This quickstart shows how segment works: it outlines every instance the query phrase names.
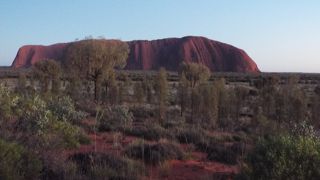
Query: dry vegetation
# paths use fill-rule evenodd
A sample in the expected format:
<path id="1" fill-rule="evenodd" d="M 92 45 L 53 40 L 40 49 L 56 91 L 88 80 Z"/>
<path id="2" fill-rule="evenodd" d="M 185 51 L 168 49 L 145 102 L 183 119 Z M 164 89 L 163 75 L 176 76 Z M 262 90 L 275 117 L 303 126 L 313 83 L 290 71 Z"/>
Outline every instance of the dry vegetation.
<path id="1" fill-rule="evenodd" d="M 63 67 L 70 65 L 62 65 L 50 60 L 44 60 L 28 71 L 21 71 L 14 88 L 9 88 L 3 83 L 0 88 L 0 179 L 196 179 L 316 179 L 320 178 L 320 142 L 318 138 L 320 98 L 319 77 L 315 75 L 278 75 L 216 74 L 212 76 L 206 67 L 195 64 L 183 64 L 179 73 L 167 73 L 163 68 L 158 72 L 137 72 L 113 71 L 117 63 L 104 63 L 105 57 L 124 58 L 128 52 L 107 47 L 102 48 L 105 54 L 94 53 L 97 57 L 75 61 L 86 56 L 76 52 L 76 57 L 67 57 L 66 63 L 71 59 L 72 65 L 77 64 L 72 76 Z M 77 52 L 91 46 L 94 41 L 69 50 Z M 84 60 L 90 62 L 90 67 L 81 65 Z M 121 50 L 126 46 L 118 45 Z M 120 53 L 119 57 L 112 53 Z M 104 46 L 98 43 L 94 46 Z"/>

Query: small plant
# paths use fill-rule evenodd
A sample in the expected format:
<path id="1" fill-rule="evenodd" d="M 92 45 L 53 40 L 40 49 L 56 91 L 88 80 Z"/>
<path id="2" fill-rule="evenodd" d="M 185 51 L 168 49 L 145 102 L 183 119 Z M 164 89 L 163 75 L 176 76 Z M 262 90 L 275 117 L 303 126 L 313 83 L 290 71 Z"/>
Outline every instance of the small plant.
<path id="1" fill-rule="evenodd" d="M 123 133 L 117 132 L 119 133 L 114 133 L 113 136 L 113 148 L 117 149 L 120 148 L 121 148 L 122 144 L 121 146 L 121 141 L 123 137 L 122 134 Z"/>
<path id="2" fill-rule="evenodd" d="M 185 154 L 184 159 L 189 160 L 193 159 L 194 157 L 193 156 L 193 152 L 194 152 L 196 148 L 193 144 L 189 144 L 186 149 L 185 152 L 186 150 Z"/>

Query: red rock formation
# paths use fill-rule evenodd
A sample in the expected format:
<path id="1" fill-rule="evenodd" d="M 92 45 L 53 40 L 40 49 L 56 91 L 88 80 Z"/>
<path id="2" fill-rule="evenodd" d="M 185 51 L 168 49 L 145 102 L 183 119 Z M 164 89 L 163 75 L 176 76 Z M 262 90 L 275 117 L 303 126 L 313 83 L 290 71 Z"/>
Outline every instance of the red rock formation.
<path id="1" fill-rule="evenodd" d="M 59 43 L 61 44 L 56 44 L 48 46 L 36 45 L 29 45 L 21 47 L 18 52 L 11 66 L 15 68 L 26 68 L 31 66 L 37 62 L 44 59 L 50 59 L 61 60 L 63 56 L 65 50 L 68 45 L 68 43 Z"/>
<path id="2" fill-rule="evenodd" d="M 176 71 L 182 61 L 189 62 L 195 62 L 204 64 L 209 67 L 213 71 L 242 72 L 260 72 L 254 61 L 242 50 L 227 44 L 215 41 L 202 37 L 190 37 L 176 38 L 172 38 L 149 41 L 132 41 L 128 42 L 130 48 L 130 52 L 127 65 L 125 69 L 132 70 L 156 70 L 164 66 L 167 70 Z M 36 62 L 43 59 L 54 59 L 58 60 L 62 59 L 63 55 L 68 44 L 57 44 L 49 46 L 25 46 L 20 48 L 14 61 L 12 67 L 16 68 L 25 67 L 29 67 Z"/>

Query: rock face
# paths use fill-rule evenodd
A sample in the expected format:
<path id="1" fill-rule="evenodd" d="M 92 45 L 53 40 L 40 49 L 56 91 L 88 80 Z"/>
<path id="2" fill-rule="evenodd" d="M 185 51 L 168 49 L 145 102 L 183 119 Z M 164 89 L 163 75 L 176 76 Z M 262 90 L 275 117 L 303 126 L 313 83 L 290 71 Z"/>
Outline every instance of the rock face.
<path id="1" fill-rule="evenodd" d="M 149 41 L 129 41 L 130 52 L 127 65 L 125 69 L 130 70 L 156 70 L 163 67 L 171 71 L 176 71 L 178 68 L 181 62 L 194 62 L 204 64 L 212 71 L 217 72 L 260 72 L 255 62 L 242 50 L 227 44 L 215 41 L 202 37 L 195 37 L 187 36 L 189 37 L 177 38 L 172 38 Z M 20 48 L 15 59 L 12 64 L 13 68 L 29 67 L 38 61 L 45 59 L 50 59 L 61 60 L 68 46 L 68 43 L 62 43 L 49 46 L 24 46 Z"/>
<path id="2" fill-rule="evenodd" d="M 26 68 L 31 66 L 37 62 L 44 59 L 50 59 L 61 60 L 68 45 L 68 43 L 63 43 L 59 44 L 56 44 L 48 46 L 36 45 L 29 45 L 21 47 L 18 52 L 11 66 L 11 67 L 18 68 Z"/>

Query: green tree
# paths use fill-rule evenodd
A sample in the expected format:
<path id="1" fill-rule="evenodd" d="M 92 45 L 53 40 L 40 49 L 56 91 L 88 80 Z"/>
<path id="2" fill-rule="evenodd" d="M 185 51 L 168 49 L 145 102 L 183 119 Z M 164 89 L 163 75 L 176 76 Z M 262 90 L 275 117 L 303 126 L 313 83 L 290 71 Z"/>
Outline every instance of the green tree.
<path id="1" fill-rule="evenodd" d="M 27 85 L 27 78 L 25 74 L 23 73 L 19 73 L 18 82 L 16 89 L 16 92 L 23 95 L 26 95 Z"/>
<path id="2" fill-rule="evenodd" d="M 299 78 L 294 76 L 290 76 L 287 80 L 286 84 L 281 88 L 280 92 L 280 96 L 279 99 L 283 102 L 276 103 L 281 105 L 279 112 L 280 118 L 279 116 L 279 121 L 289 126 L 293 124 L 294 123 L 298 123 L 301 121 L 308 120 L 307 117 L 308 110 L 307 106 L 308 104 L 308 100 L 304 91 L 300 88 L 298 84 Z"/>
<path id="3" fill-rule="evenodd" d="M 134 85 L 134 93 L 136 100 L 138 103 L 138 104 L 142 104 L 142 101 L 143 103 L 145 97 L 144 92 L 142 85 L 142 83 L 140 82 L 136 82 Z"/>
<path id="4" fill-rule="evenodd" d="M 190 88 L 189 90 L 188 82 L 186 78 L 184 72 L 180 77 L 178 91 L 178 101 L 180 105 L 181 110 L 180 111 L 180 115 L 183 116 L 183 114 L 186 110 L 187 109 L 189 104 L 190 104 L 190 98 L 189 94 Z"/>
<path id="5" fill-rule="evenodd" d="M 118 87 L 118 83 L 116 79 L 116 74 L 113 70 L 105 74 L 103 81 L 103 84 L 105 88 L 104 95 L 104 100 L 108 102 L 106 103 L 114 104 L 118 102 L 119 91 Z"/>
<path id="6" fill-rule="evenodd" d="M 150 77 L 144 76 L 142 83 L 143 90 L 145 94 L 147 103 L 151 103 L 154 102 L 153 87 L 152 79 Z"/>
<path id="7" fill-rule="evenodd" d="M 199 121 L 200 120 L 199 116 L 198 116 L 200 112 L 201 100 L 201 95 L 198 88 L 195 88 L 191 89 L 191 120 L 193 121 L 198 120 L 198 122 L 196 123 L 200 124 Z M 198 119 L 195 119 L 196 118 Z"/>
<path id="8" fill-rule="evenodd" d="M 57 93 L 60 89 L 60 80 L 62 71 L 60 65 L 57 61 L 48 59 L 47 60 L 43 60 L 39 61 L 33 65 L 33 69 L 32 70 L 34 78 L 38 80 L 40 83 L 41 88 L 44 93 L 45 93 L 49 92 L 49 88 L 51 83 L 51 90 L 53 93 Z"/>
<path id="9" fill-rule="evenodd" d="M 179 71 L 180 77 L 183 73 L 188 82 L 188 86 L 192 88 L 194 88 L 203 82 L 205 82 L 209 79 L 211 74 L 209 68 L 204 65 L 196 63 L 181 63 Z"/>
<path id="10" fill-rule="evenodd" d="M 179 72 L 180 76 L 180 80 L 183 81 L 183 84 L 180 84 L 180 88 L 182 88 L 189 87 L 185 89 L 189 91 L 190 91 L 190 97 L 191 117 L 193 121 L 196 113 L 198 112 L 200 103 L 201 103 L 199 98 L 201 97 L 198 86 L 201 84 L 206 82 L 209 78 L 211 74 L 209 69 L 204 65 L 196 63 L 182 63 L 180 66 Z M 179 93 L 182 99 L 181 95 L 185 95 L 185 92 L 183 92 L 183 89 L 180 89 L 181 92 Z M 182 103 L 185 103 L 184 100 L 180 99 L 181 105 L 185 105 Z M 181 115 L 183 110 L 185 108 L 181 106 Z"/>
<path id="11" fill-rule="evenodd" d="M 113 80 L 115 81 L 111 81 L 109 85 L 108 97 L 110 104 L 114 105 L 118 103 L 119 101 L 119 87 L 117 83 L 117 81 Z"/>
<path id="12" fill-rule="evenodd" d="M 261 105 L 263 111 L 263 115 L 270 120 L 280 121 L 279 116 L 278 110 L 279 112 L 279 107 L 277 106 L 281 105 L 281 102 L 278 101 L 281 99 L 278 99 L 283 97 L 279 97 L 279 84 L 280 80 L 279 77 L 275 76 L 271 76 L 263 79 L 263 85 L 261 89 L 260 90 L 259 99 L 260 107 Z"/>
<path id="13" fill-rule="evenodd" d="M 312 99 L 311 104 L 311 119 L 313 124 L 318 128 L 320 127 L 320 110 L 319 112 L 320 106 L 320 88 L 318 85 L 315 89 L 315 93 Z"/>
<path id="14" fill-rule="evenodd" d="M 165 69 L 164 68 L 160 68 L 158 75 L 156 79 L 155 86 L 155 90 L 156 96 L 158 101 L 159 115 L 160 120 L 164 120 L 165 116 L 166 108 L 168 102 L 168 98 L 169 92 L 167 78 L 167 73 Z"/>
<path id="15" fill-rule="evenodd" d="M 98 40 L 90 39 L 72 43 L 67 49 L 65 65 L 67 69 L 71 70 L 70 73 L 77 77 L 82 77 L 94 82 L 94 96 L 95 100 L 100 100 L 101 90 L 101 85 L 104 78 L 109 76 L 113 72 L 114 68 L 123 68 L 126 64 L 127 56 L 128 58 L 129 49 L 128 45 L 124 42 L 117 40 Z"/>
<path id="16" fill-rule="evenodd" d="M 118 87 L 118 102 L 120 105 L 124 102 L 126 94 L 126 89 L 123 84 L 125 83 L 121 83 Z"/>
<path id="17" fill-rule="evenodd" d="M 249 93 L 249 90 L 245 87 L 244 87 L 238 86 L 240 87 L 236 87 L 232 90 L 234 91 L 233 108 L 233 112 L 235 117 L 235 121 L 239 121 L 240 120 L 240 116 L 241 110 L 246 104 L 246 100 Z"/>
<path id="18" fill-rule="evenodd" d="M 129 92 L 130 87 L 132 86 L 132 82 L 130 77 L 128 77 L 128 74 L 124 73 L 120 73 L 118 77 L 119 77 L 120 84 L 119 89 L 119 97 L 118 99 L 120 104 L 124 102 L 127 98 L 127 96 Z"/>
<path id="19" fill-rule="evenodd" d="M 217 122 L 220 128 L 224 128 L 231 124 L 232 123 L 231 114 L 233 104 L 232 103 L 233 94 L 232 90 L 226 88 L 225 84 L 226 84 L 225 80 L 224 78 L 220 78 L 222 79 L 215 80 L 213 84 L 216 90 L 218 105 L 218 109 Z"/>
<path id="20" fill-rule="evenodd" d="M 218 100 L 219 100 L 217 88 L 214 85 L 210 84 L 204 84 L 200 86 L 199 85 L 199 89 L 201 104 L 200 102 L 199 108 L 200 110 L 198 115 L 196 116 L 200 118 L 205 122 L 204 123 L 213 128 L 214 126 L 215 128 L 218 116 Z"/>
<path id="21" fill-rule="evenodd" d="M 75 100 L 80 100 L 78 99 L 83 98 L 83 96 L 81 96 L 81 88 L 82 83 L 79 78 L 74 78 L 70 77 L 72 78 L 68 78 L 67 85 L 65 90 L 66 94 L 70 96 L 71 97 Z M 89 91 L 90 93 L 90 89 L 88 89 Z"/>

